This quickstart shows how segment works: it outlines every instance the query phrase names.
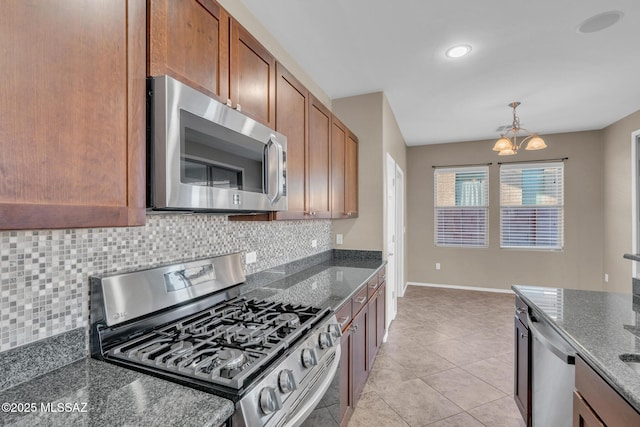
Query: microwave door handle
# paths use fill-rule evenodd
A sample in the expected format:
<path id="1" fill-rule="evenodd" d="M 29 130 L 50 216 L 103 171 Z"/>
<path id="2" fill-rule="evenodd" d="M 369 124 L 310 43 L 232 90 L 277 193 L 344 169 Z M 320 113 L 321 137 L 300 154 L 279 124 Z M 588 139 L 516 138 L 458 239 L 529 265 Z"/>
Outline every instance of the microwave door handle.
<path id="1" fill-rule="evenodd" d="M 274 146 L 276 150 L 277 155 L 275 161 L 276 161 L 275 174 L 276 190 L 273 198 L 270 198 L 270 203 L 275 204 L 281 197 L 283 192 L 282 187 L 283 187 L 282 180 L 282 171 L 284 159 L 284 152 L 281 144 L 275 139 L 275 135 L 272 135 L 267 145 L 268 147 L 267 152 L 269 152 L 269 146 Z M 272 177 L 268 177 L 267 182 L 267 188 L 271 187 L 270 186 Z M 267 163 L 273 161 L 273 158 L 271 156 L 267 156 Z M 272 170 L 269 163 L 267 168 L 268 172 Z"/>

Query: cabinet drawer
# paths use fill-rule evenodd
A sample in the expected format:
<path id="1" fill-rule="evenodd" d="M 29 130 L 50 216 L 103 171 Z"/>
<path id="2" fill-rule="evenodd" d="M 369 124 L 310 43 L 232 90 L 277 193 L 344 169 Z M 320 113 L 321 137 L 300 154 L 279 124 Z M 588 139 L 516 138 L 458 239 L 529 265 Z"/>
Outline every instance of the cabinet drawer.
<path id="1" fill-rule="evenodd" d="M 378 287 L 379 288 L 381 281 L 380 283 L 377 275 L 367 282 L 368 294 L 368 299 L 372 298 L 377 292 Z"/>
<path id="2" fill-rule="evenodd" d="M 386 279 L 386 267 L 383 267 L 379 270 L 378 275 L 378 280 L 381 285 Z"/>
<path id="3" fill-rule="evenodd" d="M 577 391 L 585 401 L 602 421 L 605 425 L 614 426 L 636 426 L 640 425 L 640 414 L 631 406 L 597 373 L 585 362 L 580 357 L 576 357 L 575 383 L 575 387 Z"/>
<path id="4" fill-rule="evenodd" d="M 352 299 L 352 309 L 353 317 L 356 317 L 362 308 L 366 306 L 367 301 L 368 297 L 368 286 L 364 286 Z"/>
<path id="5" fill-rule="evenodd" d="M 351 322 L 352 320 L 352 300 L 350 299 L 339 308 L 336 312 L 336 316 L 337 320 L 340 325 L 342 331 L 344 332 Z"/>

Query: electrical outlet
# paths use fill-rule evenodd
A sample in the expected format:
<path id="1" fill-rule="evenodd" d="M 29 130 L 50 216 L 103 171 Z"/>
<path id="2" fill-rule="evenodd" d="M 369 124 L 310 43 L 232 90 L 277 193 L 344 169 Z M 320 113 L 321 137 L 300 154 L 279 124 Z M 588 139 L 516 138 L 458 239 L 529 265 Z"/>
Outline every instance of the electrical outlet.
<path id="1" fill-rule="evenodd" d="M 317 246 L 317 240 L 315 239 L 314 238 L 311 242 L 311 244 L 312 248 L 316 248 Z"/>
<path id="2" fill-rule="evenodd" d="M 439 263 L 435 263 L 435 268 L 436 270 L 440 270 L 441 268 L 441 264 Z"/>
<path id="3" fill-rule="evenodd" d="M 257 262 L 257 253 L 255 252 L 248 252 L 250 253 L 246 253 L 246 264 L 251 264 Z"/>
<path id="4" fill-rule="evenodd" d="M 605 273 L 604 276 L 604 282 L 607 283 L 609 282 L 609 277 L 608 273 Z"/>
<path id="5" fill-rule="evenodd" d="M 343 243 L 343 235 L 341 234 L 337 234 L 336 237 L 336 244 L 338 245 L 342 245 Z"/>

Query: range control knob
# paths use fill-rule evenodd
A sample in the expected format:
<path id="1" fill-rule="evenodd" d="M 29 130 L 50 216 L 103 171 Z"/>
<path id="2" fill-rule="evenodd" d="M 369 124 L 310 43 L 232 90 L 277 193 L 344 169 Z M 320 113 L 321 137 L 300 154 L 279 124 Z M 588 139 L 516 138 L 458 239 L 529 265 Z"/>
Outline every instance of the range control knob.
<path id="1" fill-rule="evenodd" d="M 308 348 L 304 348 L 306 349 L 303 349 L 301 355 L 302 363 L 305 368 L 309 368 L 318 364 L 317 363 L 316 355 L 313 349 Z"/>
<path id="2" fill-rule="evenodd" d="M 284 369 L 279 373 L 278 380 L 278 384 L 280 389 L 282 393 L 289 393 L 297 389 L 297 385 L 294 376 L 293 371 L 288 369 Z"/>
<path id="3" fill-rule="evenodd" d="M 259 400 L 261 411 L 266 415 L 270 414 L 280 409 L 281 409 L 282 405 L 278 396 L 275 389 L 271 387 L 266 387 L 260 391 Z"/>
<path id="4" fill-rule="evenodd" d="M 321 332 L 318 337 L 318 342 L 320 349 L 325 349 L 332 346 L 332 342 L 331 335 L 327 332 Z"/>
<path id="5" fill-rule="evenodd" d="M 342 334 L 341 333 L 341 329 L 339 325 L 337 324 L 330 324 L 329 326 L 328 324 L 327 330 L 331 336 L 335 338 L 339 338 Z"/>

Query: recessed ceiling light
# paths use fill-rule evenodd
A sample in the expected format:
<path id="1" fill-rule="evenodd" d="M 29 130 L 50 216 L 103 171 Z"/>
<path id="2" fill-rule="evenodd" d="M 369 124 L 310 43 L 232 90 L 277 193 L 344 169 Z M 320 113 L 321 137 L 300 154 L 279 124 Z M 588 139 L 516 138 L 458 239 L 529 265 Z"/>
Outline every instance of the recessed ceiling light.
<path id="1" fill-rule="evenodd" d="M 613 10 L 601 13 L 587 19 L 578 27 L 577 31 L 580 33 L 591 33 L 600 31 L 605 29 L 615 24 L 621 20 L 624 14 L 622 12 Z"/>
<path id="2" fill-rule="evenodd" d="M 468 45 L 459 45 L 449 48 L 445 53 L 445 55 L 450 58 L 459 58 L 464 56 L 471 52 L 472 48 Z"/>

